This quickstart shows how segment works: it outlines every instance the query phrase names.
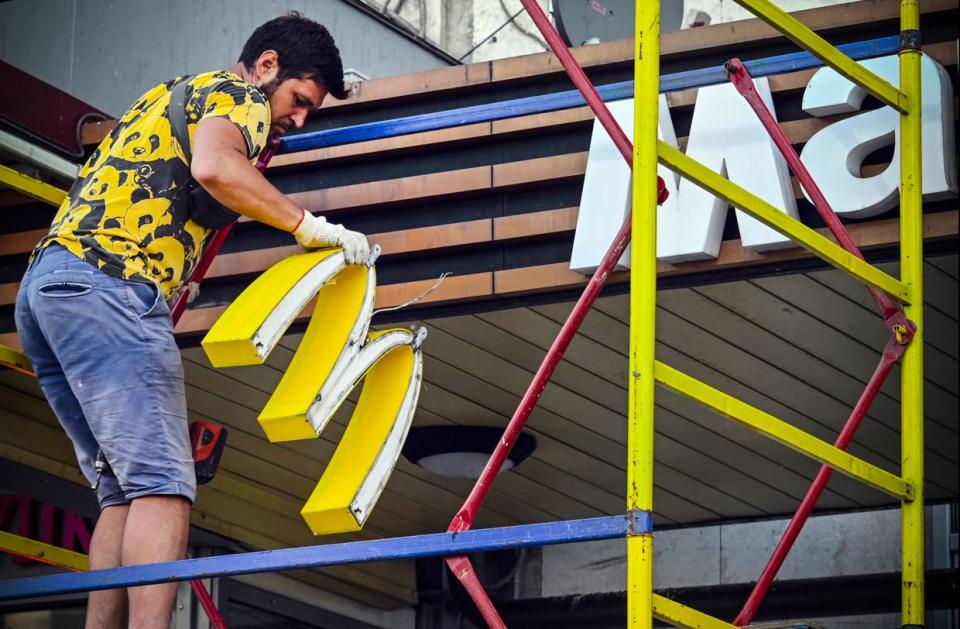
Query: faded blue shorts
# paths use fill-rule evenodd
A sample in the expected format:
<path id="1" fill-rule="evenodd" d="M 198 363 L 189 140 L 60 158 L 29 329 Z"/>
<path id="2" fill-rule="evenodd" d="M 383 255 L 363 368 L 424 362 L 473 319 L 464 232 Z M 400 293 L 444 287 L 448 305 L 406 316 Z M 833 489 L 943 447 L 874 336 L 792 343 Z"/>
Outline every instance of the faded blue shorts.
<path id="1" fill-rule="evenodd" d="M 111 469 L 100 480 L 96 494 L 101 508 L 128 503 L 135 498 L 151 495 L 173 495 L 195 500 L 196 482 L 188 432 L 182 360 L 174 339 L 169 308 L 156 285 L 123 280 L 105 273 L 55 243 L 38 254 L 21 282 L 15 312 L 18 334 L 46 398 L 75 447 L 80 468 L 91 484 L 96 481 L 95 459 L 101 448 Z"/>

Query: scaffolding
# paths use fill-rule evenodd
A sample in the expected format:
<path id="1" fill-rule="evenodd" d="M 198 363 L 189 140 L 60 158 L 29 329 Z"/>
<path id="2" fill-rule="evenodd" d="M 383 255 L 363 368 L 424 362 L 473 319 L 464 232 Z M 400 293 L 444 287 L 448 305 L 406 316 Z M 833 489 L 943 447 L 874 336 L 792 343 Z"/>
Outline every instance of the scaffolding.
<path id="1" fill-rule="evenodd" d="M 652 461 L 654 381 L 825 464 L 733 626 L 748 625 L 833 468 L 900 499 L 902 511 L 901 625 L 908 628 L 924 625 L 923 448 L 922 194 L 919 0 L 902 0 L 899 47 L 900 73 L 899 89 L 871 73 L 767 0 L 736 0 L 740 4 L 845 77 L 900 113 L 900 225 L 901 281 L 884 276 L 865 262 L 753 89 L 747 73 L 735 61 L 726 65 L 732 81 L 760 118 L 812 199 L 844 251 L 837 252 L 833 243 L 805 239 L 810 235 L 755 197 L 706 169 L 657 139 L 656 90 L 659 55 L 659 2 L 637 2 L 635 45 L 635 120 L 636 166 L 633 172 L 633 200 L 643 215 L 634 219 L 635 242 L 631 275 L 630 420 L 628 454 L 628 508 L 652 509 Z M 833 447 L 783 422 L 656 361 L 654 354 L 656 283 L 656 250 L 655 173 L 658 160 L 797 242 L 826 261 L 867 284 L 892 334 L 880 364 Z M 879 386 L 897 358 L 901 359 L 901 469 L 899 477 L 878 469 L 844 451 Z M 628 540 L 628 625 L 648 627 L 660 601 L 652 594 L 652 535 L 644 534 L 638 541 Z M 658 616 L 682 626 L 732 626 L 686 608 Z"/>
<path id="2" fill-rule="evenodd" d="M 271 150 L 286 153 L 550 111 L 589 104 L 633 170 L 633 201 L 637 211 L 627 218 L 546 356 L 476 485 L 445 533 L 202 558 L 0 582 L 0 600 L 348 563 L 443 556 L 492 628 L 505 626 L 478 579 L 466 553 L 625 537 L 627 544 L 627 618 L 629 627 L 651 627 L 654 617 L 680 627 L 722 628 L 748 625 L 833 469 L 899 499 L 902 507 L 902 626 L 921 627 L 924 623 L 922 224 L 919 1 L 902 0 L 900 35 L 835 48 L 767 0 L 736 0 L 807 51 L 663 76 L 659 74 L 659 2 L 640 1 L 636 7 L 634 81 L 594 88 L 535 0 L 521 0 L 579 90 L 298 135 L 274 144 Z M 655 360 L 656 259 L 657 207 L 665 192 L 656 172 L 661 163 L 788 237 L 829 264 L 863 282 L 870 291 L 891 334 L 880 364 L 833 445 Z M 654 395 L 658 383 L 821 463 L 822 468 L 743 609 L 731 624 L 653 593 L 653 481 Z M 626 514 L 568 521 L 470 531 L 474 517 L 503 462 L 576 331 L 630 241 L 634 240 L 631 256 L 627 492 Z M 866 263 L 754 91 L 751 77 L 827 65 L 900 113 L 900 280 Z M 760 118 L 834 234 L 837 244 L 658 140 L 658 92 L 720 83 L 730 79 Z M 880 384 L 898 360 L 901 366 L 901 474 L 889 473 L 845 451 Z M 42 543 L 3 533 L 0 549 L 66 566 L 78 560 Z M 898 88 L 872 74 L 855 60 L 898 52 L 901 75 Z M 630 143 L 607 110 L 603 100 L 634 97 L 634 142 Z M 57 194 L 5 173 L 3 181 L 49 201 Z M 0 347 L 0 361 L 26 372 L 30 370 L 20 354 Z M 207 262 L 190 281 L 200 281 L 222 238 L 204 254 Z"/>

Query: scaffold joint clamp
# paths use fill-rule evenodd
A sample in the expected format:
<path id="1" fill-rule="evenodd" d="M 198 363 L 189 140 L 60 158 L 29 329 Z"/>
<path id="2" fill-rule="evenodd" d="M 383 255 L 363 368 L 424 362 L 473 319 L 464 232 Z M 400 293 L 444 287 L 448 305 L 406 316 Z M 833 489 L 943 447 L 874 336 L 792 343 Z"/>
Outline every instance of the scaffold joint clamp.
<path id="1" fill-rule="evenodd" d="M 652 520 L 650 512 L 638 509 L 632 509 L 626 513 L 627 526 L 626 537 L 630 537 L 648 534 L 652 534 Z"/>
<path id="2" fill-rule="evenodd" d="M 901 52 L 906 51 L 921 51 L 921 31 L 914 29 L 907 29 L 900 32 L 899 37 L 900 38 L 898 50 Z"/>

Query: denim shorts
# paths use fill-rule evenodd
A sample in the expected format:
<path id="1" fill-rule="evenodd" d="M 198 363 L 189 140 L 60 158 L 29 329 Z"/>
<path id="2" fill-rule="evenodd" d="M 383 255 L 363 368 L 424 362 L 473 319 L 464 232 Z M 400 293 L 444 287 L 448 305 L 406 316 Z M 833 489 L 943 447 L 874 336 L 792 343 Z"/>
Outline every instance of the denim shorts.
<path id="1" fill-rule="evenodd" d="M 182 360 L 174 339 L 169 308 L 156 285 L 124 280 L 108 275 L 55 243 L 38 254 L 21 282 L 15 312 L 18 334 L 46 398 L 73 443 L 81 470 L 92 485 L 96 481 L 95 460 L 101 449 L 110 468 L 101 478 L 96 492 L 101 508 L 128 503 L 133 499 L 150 495 L 175 495 L 194 501 L 197 488 L 188 432 Z"/>

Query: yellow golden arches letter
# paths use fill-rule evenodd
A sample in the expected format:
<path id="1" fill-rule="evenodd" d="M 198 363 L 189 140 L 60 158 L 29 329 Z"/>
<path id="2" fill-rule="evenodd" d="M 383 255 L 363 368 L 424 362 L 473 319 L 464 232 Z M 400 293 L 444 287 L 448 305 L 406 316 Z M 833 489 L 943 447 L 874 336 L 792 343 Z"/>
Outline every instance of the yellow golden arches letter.
<path id="1" fill-rule="evenodd" d="M 365 382 L 344 436 L 301 513 L 315 535 L 361 530 L 394 467 L 412 420 L 420 391 L 422 364 L 420 348 L 427 330 L 392 329 L 368 333 L 376 289 L 376 275 L 373 266 L 345 265 L 342 249 L 332 249 L 291 256 L 272 267 L 251 284 L 220 317 L 201 343 L 214 368 L 262 364 L 295 318 L 316 294 L 317 300 L 308 328 L 282 379 L 257 419 L 271 442 L 316 438 L 359 381 Z"/>

